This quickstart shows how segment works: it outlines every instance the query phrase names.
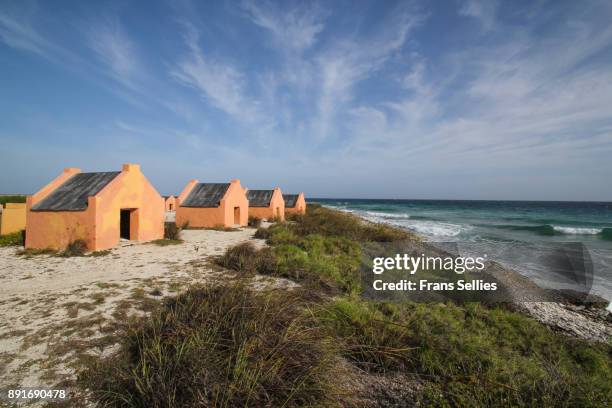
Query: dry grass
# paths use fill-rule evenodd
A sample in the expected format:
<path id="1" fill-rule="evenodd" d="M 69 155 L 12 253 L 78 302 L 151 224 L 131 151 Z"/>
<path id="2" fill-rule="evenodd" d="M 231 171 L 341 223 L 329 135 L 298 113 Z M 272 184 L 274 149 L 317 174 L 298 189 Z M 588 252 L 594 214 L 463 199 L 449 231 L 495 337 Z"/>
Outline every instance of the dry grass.
<path id="1" fill-rule="evenodd" d="M 342 395 L 335 385 L 343 373 L 336 363 L 337 350 L 333 340 L 314 325 L 308 304 L 296 294 L 285 292 L 255 293 L 240 282 L 228 287 L 210 287 L 194 288 L 175 298 L 168 300 L 151 318 L 128 330 L 120 351 L 116 356 L 93 363 L 80 377 L 80 384 L 92 391 L 92 398 L 101 405 L 121 407 L 166 407 L 171 406 L 200 407 L 271 406 L 337 406 Z"/>

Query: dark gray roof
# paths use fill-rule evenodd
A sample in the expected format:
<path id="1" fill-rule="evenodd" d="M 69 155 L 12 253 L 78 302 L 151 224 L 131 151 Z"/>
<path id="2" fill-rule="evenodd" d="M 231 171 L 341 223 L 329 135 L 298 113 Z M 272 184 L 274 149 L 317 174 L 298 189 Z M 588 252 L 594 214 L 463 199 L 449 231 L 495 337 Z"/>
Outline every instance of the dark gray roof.
<path id="1" fill-rule="evenodd" d="M 180 205 L 183 207 L 196 207 L 203 208 L 218 207 L 222 198 L 223 198 L 231 183 L 198 183 L 193 188 L 187 198 Z"/>
<path id="2" fill-rule="evenodd" d="M 91 173 L 77 173 L 54 190 L 44 199 L 32 207 L 32 211 L 84 211 L 87 207 L 87 200 L 89 196 L 94 196 L 112 181 L 121 172 L 93 172 Z"/>
<path id="3" fill-rule="evenodd" d="M 268 207 L 270 204 L 274 191 L 275 190 L 247 190 L 247 198 L 249 201 L 249 207 Z"/>
<path id="4" fill-rule="evenodd" d="M 299 194 L 283 194 L 283 198 L 285 203 L 285 207 L 288 208 L 294 208 L 296 205 Z"/>

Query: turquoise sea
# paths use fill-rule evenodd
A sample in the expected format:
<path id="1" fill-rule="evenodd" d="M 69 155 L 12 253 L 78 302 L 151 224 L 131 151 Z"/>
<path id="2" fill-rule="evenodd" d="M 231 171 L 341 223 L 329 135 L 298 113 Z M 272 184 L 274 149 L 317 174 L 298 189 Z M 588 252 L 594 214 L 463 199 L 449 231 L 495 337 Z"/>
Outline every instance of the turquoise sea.
<path id="1" fill-rule="evenodd" d="M 544 287 L 573 287 L 556 273 L 555 266 L 544 254 L 553 246 L 561 246 L 573 243 L 582 243 L 586 249 L 592 264 L 592 292 L 612 301 L 612 202 L 554 202 L 422 200 L 325 199 L 312 199 L 323 205 L 354 213 L 372 221 L 387 223 L 411 230 L 431 241 L 464 243 L 473 252 L 486 253 L 489 257 L 533 279 Z"/>

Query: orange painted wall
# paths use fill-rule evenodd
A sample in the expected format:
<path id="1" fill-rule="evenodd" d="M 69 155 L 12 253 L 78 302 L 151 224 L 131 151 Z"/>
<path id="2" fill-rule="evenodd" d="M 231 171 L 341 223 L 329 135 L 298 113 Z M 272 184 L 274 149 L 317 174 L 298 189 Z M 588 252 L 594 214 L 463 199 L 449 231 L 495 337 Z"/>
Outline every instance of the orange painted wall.
<path id="1" fill-rule="evenodd" d="M 207 208 L 181 207 L 180 203 L 186 199 L 193 188 L 198 182 L 198 180 L 191 180 L 177 199 L 176 225 L 182 227 L 187 224 L 189 227 L 200 228 L 208 228 L 222 226 L 230 228 L 236 225 L 245 226 L 248 224 L 248 211 L 249 213 L 248 201 L 246 197 L 246 189 L 242 187 L 238 179 L 232 180 L 226 193 L 221 201 L 219 207 Z M 239 223 L 234 223 L 234 210 L 236 206 L 239 210 Z"/>
<path id="2" fill-rule="evenodd" d="M 31 207 L 43 199 L 52 191 L 70 177 L 81 170 L 75 169 L 66 169 L 64 173 L 33 196 L 28 197 L 27 204 L 28 212 L 26 226 L 26 248 L 44 248 L 63 249 L 71 242 L 77 239 L 82 239 L 87 243 L 88 249 L 96 251 L 114 247 L 120 240 L 120 209 L 132 209 L 131 224 L 131 240 L 143 241 L 163 238 L 164 230 L 164 200 L 141 172 L 140 166 L 133 164 L 125 164 L 121 173 L 95 196 L 88 198 L 88 208 L 83 211 L 31 211 Z"/>
<path id="3" fill-rule="evenodd" d="M 278 216 L 282 222 L 285 220 L 285 205 L 280 188 L 276 187 L 273 194 L 272 198 L 268 207 L 249 207 L 249 216 L 251 216 L 263 219 L 271 220 Z"/>
<path id="4" fill-rule="evenodd" d="M 295 206 L 290 208 L 291 207 L 286 207 L 285 209 L 285 213 L 298 214 L 305 214 L 306 210 L 306 203 L 305 198 L 303 193 L 299 193 Z"/>
<path id="5" fill-rule="evenodd" d="M 0 214 L 0 235 L 3 235 L 25 230 L 26 222 L 26 203 L 6 203 L 3 210 Z"/>
<path id="6" fill-rule="evenodd" d="M 165 211 L 176 211 L 177 206 L 176 203 L 176 198 L 172 195 L 165 199 Z"/>

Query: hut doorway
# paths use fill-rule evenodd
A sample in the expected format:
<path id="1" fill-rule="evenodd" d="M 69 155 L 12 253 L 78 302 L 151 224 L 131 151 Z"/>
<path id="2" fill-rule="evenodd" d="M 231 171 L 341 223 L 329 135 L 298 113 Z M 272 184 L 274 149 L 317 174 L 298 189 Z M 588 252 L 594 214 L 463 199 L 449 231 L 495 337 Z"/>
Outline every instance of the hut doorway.
<path id="1" fill-rule="evenodd" d="M 131 238 L 131 210 L 127 209 L 120 209 L 120 238 L 130 240 Z"/>
<path id="2" fill-rule="evenodd" d="M 234 207 L 234 225 L 240 225 L 240 207 Z"/>

